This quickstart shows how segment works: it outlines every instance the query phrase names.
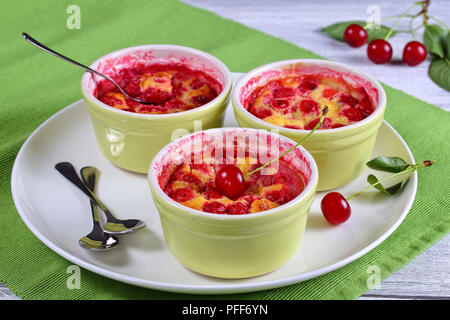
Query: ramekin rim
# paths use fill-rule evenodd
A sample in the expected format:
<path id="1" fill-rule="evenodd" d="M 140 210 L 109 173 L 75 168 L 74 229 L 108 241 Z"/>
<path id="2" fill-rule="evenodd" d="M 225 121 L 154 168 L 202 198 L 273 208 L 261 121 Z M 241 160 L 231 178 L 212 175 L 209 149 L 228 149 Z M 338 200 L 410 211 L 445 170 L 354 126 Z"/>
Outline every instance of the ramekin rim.
<path id="1" fill-rule="evenodd" d="M 90 99 L 103 109 L 117 113 L 129 117 L 136 118 L 157 119 L 184 116 L 207 109 L 217 104 L 218 101 L 225 99 L 230 92 L 233 84 L 231 72 L 227 66 L 220 60 L 216 57 L 204 51 L 194 48 L 179 45 L 165 44 L 149 44 L 145 45 L 141 45 L 124 48 L 110 52 L 98 58 L 88 66 L 91 68 L 102 60 L 111 57 L 118 56 L 129 51 L 144 49 L 179 49 L 195 53 L 208 59 L 216 65 L 223 69 L 225 71 L 224 75 L 225 81 L 221 93 L 211 101 L 199 107 L 193 109 L 175 113 L 159 114 L 145 114 L 126 111 L 109 106 L 98 99 L 88 90 L 87 85 L 90 72 L 85 71 L 81 79 L 81 86 L 82 92 L 85 97 Z"/>
<path id="2" fill-rule="evenodd" d="M 324 67 L 331 66 L 337 66 L 346 69 L 350 72 L 362 76 L 373 84 L 379 92 L 379 100 L 376 108 L 374 112 L 363 120 L 341 127 L 337 128 L 316 130 L 315 135 L 321 135 L 338 132 L 344 132 L 366 124 L 377 118 L 377 116 L 385 110 L 387 100 L 385 91 L 380 82 L 379 81 L 363 71 L 343 63 L 321 59 L 291 59 L 272 62 L 253 69 L 243 75 L 234 85 L 231 95 L 232 103 L 250 119 L 257 122 L 262 125 L 272 128 L 291 133 L 300 133 L 304 134 L 311 130 L 285 128 L 265 121 L 256 117 L 243 106 L 239 98 L 240 89 L 253 77 L 264 71 L 269 70 L 273 67 L 277 67 L 281 65 L 303 62 L 305 63 L 318 64 L 325 64 Z"/>
<path id="3" fill-rule="evenodd" d="M 273 214 L 279 211 L 295 205 L 305 199 L 314 189 L 318 182 L 318 167 L 312 155 L 301 145 L 297 146 L 306 158 L 311 168 L 311 176 L 306 186 L 298 196 L 286 203 L 275 208 L 258 212 L 239 215 L 216 214 L 193 209 L 178 203 L 165 194 L 159 185 L 156 174 L 152 174 L 155 164 L 165 153 L 170 146 L 178 144 L 181 140 L 186 139 L 192 136 L 200 133 L 218 131 L 238 130 L 259 131 L 270 135 L 274 135 L 292 144 L 293 146 L 297 144 L 294 140 L 278 134 L 262 129 L 231 127 L 223 127 L 219 128 L 213 128 L 192 133 L 179 138 L 171 142 L 165 146 L 155 155 L 150 164 L 147 175 L 148 180 L 150 181 L 151 187 L 158 195 L 170 205 L 182 210 L 184 213 L 188 213 L 197 217 L 201 217 L 208 218 L 219 221 L 222 220 L 243 220 L 255 218 Z"/>

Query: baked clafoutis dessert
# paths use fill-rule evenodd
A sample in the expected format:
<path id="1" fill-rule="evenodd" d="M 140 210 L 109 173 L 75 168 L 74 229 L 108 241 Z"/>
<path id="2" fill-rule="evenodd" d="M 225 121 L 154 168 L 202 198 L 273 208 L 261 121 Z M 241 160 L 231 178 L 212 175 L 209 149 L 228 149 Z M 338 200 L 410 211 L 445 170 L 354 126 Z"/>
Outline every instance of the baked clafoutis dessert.
<path id="1" fill-rule="evenodd" d="M 278 156 L 280 151 L 278 147 L 271 145 L 271 140 L 243 144 L 235 142 L 232 146 L 226 145 L 225 140 L 222 147 L 215 147 L 211 150 L 204 146 L 202 150 L 190 154 L 185 151 L 183 161 L 169 162 L 163 169 L 161 175 L 158 179 L 161 188 L 168 197 L 182 205 L 200 211 L 218 214 L 237 215 L 254 213 L 269 210 L 285 204 L 297 197 L 304 189 L 309 177 L 305 174 L 309 169 L 298 170 L 300 159 L 304 159 L 299 151 L 294 150 L 291 154 L 284 156 L 267 167 L 249 175 L 245 175 Z M 245 177 L 245 191 L 236 197 L 226 196 L 216 184 L 216 175 L 224 166 L 235 166 L 241 170 Z M 266 143 L 261 154 L 251 148 L 262 145 Z M 237 136 L 236 139 L 244 138 L 244 136 Z"/>
<path id="2" fill-rule="evenodd" d="M 294 68 L 289 72 L 281 73 L 252 89 L 243 102 L 244 107 L 252 114 L 260 119 L 277 126 L 292 129 L 300 129 L 311 130 L 319 121 L 321 108 L 328 106 L 328 113 L 320 129 L 333 129 L 349 125 L 365 119 L 374 112 L 376 104 L 363 85 L 350 84 L 341 74 L 328 72 L 304 73 L 301 68 L 297 72 Z"/>
<path id="3" fill-rule="evenodd" d="M 222 87 L 218 81 L 204 71 L 194 69 L 180 63 L 164 63 L 148 65 L 140 64 L 131 67 L 127 67 L 120 70 L 112 77 L 125 91 L 129 95 L 145 101 L 151 103 L 151 105 L 145 105 L 136 102 L 122 94 L 116 86 L 106 79 L 99 81 L 94 94 L 99 100 L 108 105 L 115 108 L 126 111 L 144 114 L 162 114 L 175 113 L 193 109 L 201 106 L 213 100 L 220 94 Z"/>
<path id="4" fill-rule="evenodd" d="M 246 189 L 244 194 L 238 198 L 231 199 L 220 192 L 214 183 L 217 171 L 224 165 L 204 164 L 183 164 L 179 166 L 171 176 L 169 182 L 163 191 L 173 199 L 180 203 L 193 209 L 212 213 L 223 214 L 243 214 L 259 212 L 274 208 L 286 203 L 296 197 L 304 188 L 304 184 L 300 175 L 286 163 L 280 161 L 278 170 L 272 174 L 262 175 L 258 172 L 246 178 Z M 253 160 L 247 157 L 242 164 L 235 164 L 244 174 L 262 165 L 252 165 L 248 163 Z"/>

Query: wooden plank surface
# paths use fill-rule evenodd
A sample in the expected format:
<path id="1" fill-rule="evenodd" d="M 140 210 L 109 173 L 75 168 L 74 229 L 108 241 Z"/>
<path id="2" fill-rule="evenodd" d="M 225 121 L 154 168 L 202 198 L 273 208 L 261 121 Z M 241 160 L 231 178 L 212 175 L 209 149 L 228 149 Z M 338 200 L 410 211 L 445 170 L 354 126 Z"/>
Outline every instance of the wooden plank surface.
<path id="1" fill-rule="evenodd" d="M 309 1 L 239 0 L 184 0 L 188 3 L 214 12 L 221 16 L 225 17 L 291 42 L 317 53 L 327 58 L 352 65 L 361 69 L 392 86 L 444 109 L 450 111 L 450 93 L 436 86 L 427 76 L 429 60 L 414 68 L 406 66 L 400 63 L 403 45 L 410 40 L 409 34 L 400 34 L 391 40 L 394 51 L 393 63 L 385 65 L 374 65 L 366 58 L 365 47 L 353 49 L 328 37 L 320 31 L 322 27 L 340 21 L 356 19 L 364 20 L 367 16 L 366 11 L 370 5 L 379 5 L 382 17 L 399 14 L 410 6 L 413 1 L 325 1 L 321 0 Z M 450 235 L 429 248 L 409 264 L 383 281 L 378 288 L 369 291 L 359 299 L 450 299 Z M 449 2 L 444 0 L 433 0 L 429 11 L 448 24 L 450 17 Z M 0 299 L 19 299 L 5 285 L 0 283 Z M 408 23 L 400 23 L 399 27 L 406 29 Z M 231 70 L 237 72 L 242 70 Z"/>

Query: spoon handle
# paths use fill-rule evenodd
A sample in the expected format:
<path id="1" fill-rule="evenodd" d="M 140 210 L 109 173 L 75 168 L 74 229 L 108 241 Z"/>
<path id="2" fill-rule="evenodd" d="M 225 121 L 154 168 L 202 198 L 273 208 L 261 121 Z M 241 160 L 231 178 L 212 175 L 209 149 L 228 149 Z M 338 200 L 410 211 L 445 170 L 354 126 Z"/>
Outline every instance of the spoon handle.
<path id="1" fill-rule="evenodd" d="M 109 80 L 112 80 L 100 73 L 84 65 L 65 56 L 51 49 L 38 41 L 26 33 L 24 31 L 22 34 L 25 39 L 32 44 L 37 47 L 48 53 L 49 53 L 64 60 L 83 68 L 88 71 L 96 74 Z"/>
<path id="2" fill-rule="evenodd" d="M 99 171 L 95 167 L 89 166 L 88 167 L 84 167 L 80 170 L 80 174 L 82 178 L 84 184 L 94 195 L 96 192 L 96 187 Z M 94 201 L 90 200 L 91 209 L 94 227 L 93 226 L 93 230 L 103 233 L 102 229 L 100 225 L 100 220 L 98 212 L 98 208 Z"/>
<path id="3" fill-rule="evenodd" d="M 63 175 L 67 179 L 75 185 L 82 191 L 102 210 L 106 213 L 110 213 L 109 210 L 104 203 L 99 200 L 94 193 L 85 186 L 79 177 L 74 168 L 72 164 L 68 162 L 60 162 L 55 165 L 55 169 Z"/>

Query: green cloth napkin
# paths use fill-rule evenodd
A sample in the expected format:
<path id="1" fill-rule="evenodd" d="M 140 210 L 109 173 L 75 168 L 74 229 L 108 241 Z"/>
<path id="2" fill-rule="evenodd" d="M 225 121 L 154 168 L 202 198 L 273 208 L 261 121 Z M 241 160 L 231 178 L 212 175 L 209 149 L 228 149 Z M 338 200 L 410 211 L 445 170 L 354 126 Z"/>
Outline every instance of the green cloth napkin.
<path id="1" fill-rule="evenodd" d="M 56 50 L 87 64 L 106 53 L 125 47 L 153 43 L 167 43 L 185 45 L 206 51 L 218 57 L 234 72 L 245 72 L 262 64 L 278 60 L 296 58 L 321 58 L 309 51 L 199 9 L 175 1 L 77 1 L 46 0 L 38 1 L 0 1 L 1 24 L 0 71 L 1 105 L 0 110 L 1 127 L 0 158 L 0 280 L 21 297 L 27 299 L 153 299 L 208 298 L 245 299 L 354 299 L 368 290 L 366 283 L 368 277 L 367 266 L 378 265 L 383 279 L 405 265 L 450 231 L 449 200 L 450 173 L 448 161 L 450 157 L 450 114 L 438 108 L 385 85 L 388 101 L 386 118 L 408 143 L 417 161 L 432 159 L 436 161 L 435 167 L 419 172 L 419 186 L 415 202 L 406 219 L 388 239 L 365 256 L 342 268 L 318 278 L 287 287 L 253 293 L 223 296 L 202 296 L 173 294 L 136 287 L 111 280 L 82 269 L 81 274 L 81 289 L 68 290 L 66 286 L 67 277 L 66 268 L 72 264 L 46 247 L 29 231 L 21 220 L 13 204 L 10 188 L 11 169 L 18 150 L 32 131 L 46 119 L 60 109 L 81 98 L 80 87 L 81 70 L 34 48 L 21 37 L 21 32 L 26 31 Z M 81 11 L 81 28 L 70 30 L 66 25 L 68 5 L 77 4 Z"/>

